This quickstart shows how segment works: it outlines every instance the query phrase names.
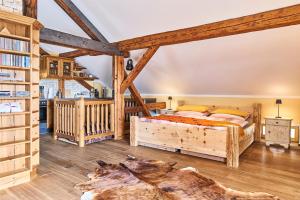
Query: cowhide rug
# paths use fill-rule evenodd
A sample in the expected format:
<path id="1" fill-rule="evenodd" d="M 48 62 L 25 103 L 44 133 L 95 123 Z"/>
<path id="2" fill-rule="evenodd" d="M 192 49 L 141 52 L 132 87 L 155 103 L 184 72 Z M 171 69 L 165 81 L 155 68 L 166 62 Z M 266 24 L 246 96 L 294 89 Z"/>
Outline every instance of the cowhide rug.
<path id="1" fill-rule="evenodd" d="M 279 198 L 269 194 L 257 192 L 253 193 L 236 191 L 225 187 L 211 179 L 205 177 L 199 174 L 196 169 L 190 167 L 181 169 L 174 168 L 175 163 L 168 163 L 160 161 L 136 159 L 130 156 L 126 161 L 118 165 L 108 164 L 102 161 L 97 161 L 100 167 L 96 169 L 95 173 L 87 175 L 91 180 L 76 185 L 75 188 L 79 189 L 84 193 L 81 198 L 81 200 L 114 200 L 118 199 L 131 200 L 178 200 L 182 199 L 193 200 L 274 200 L 279 200 Z"/>

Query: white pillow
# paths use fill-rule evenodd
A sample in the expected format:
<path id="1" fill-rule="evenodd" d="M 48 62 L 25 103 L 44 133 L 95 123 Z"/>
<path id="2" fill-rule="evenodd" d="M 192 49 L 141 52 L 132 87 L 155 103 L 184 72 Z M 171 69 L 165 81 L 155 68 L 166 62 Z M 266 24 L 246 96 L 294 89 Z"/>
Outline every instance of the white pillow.
<path id="1" fill-rule="evenodd" d="M 211 115 L 210 116 L 210 117 L 219 118 L 230 119 L 234 119 L 246 121 L 244 120 L 246 119 L 240 116 L 228 114 L 213 114 Z"/>
<path id="2" fill-rule="evenodd" d="M 219 121 L 225 121 L 233 123 L 238 124 L 242 127 L 246 126 L 248 123 L 249 122 L 242 117 L 234 115 L 226 114 L 213 114 L 209 116 L 209 119 Z"/>

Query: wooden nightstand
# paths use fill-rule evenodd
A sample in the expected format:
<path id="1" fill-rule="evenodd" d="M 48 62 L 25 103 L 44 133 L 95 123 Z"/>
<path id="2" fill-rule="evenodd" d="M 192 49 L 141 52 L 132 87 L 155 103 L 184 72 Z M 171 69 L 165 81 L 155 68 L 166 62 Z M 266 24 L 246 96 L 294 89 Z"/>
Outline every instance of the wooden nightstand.
<path id="1" fill-rule="evenodd" d="M 288 149 L 290 144 L 290 135 L 292 119 L 274 118 L 265 118 L 265 133 L 266 145 L 268 146 L 272 144 L 279 144 L 283 146 L 284 146 L 284 148 Z"/>
<path id="2" fill-rule="evenodd" d="M 159 112 L 159 114 L 170 115 L 172 115 L 176 112 L 174 110 L 164 109 L 160 109 Z"/>

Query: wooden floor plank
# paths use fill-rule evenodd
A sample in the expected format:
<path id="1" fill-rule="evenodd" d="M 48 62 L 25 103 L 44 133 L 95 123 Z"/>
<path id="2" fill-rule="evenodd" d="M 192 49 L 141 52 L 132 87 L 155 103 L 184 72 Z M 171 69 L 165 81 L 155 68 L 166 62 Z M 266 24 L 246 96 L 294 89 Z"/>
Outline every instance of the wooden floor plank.
<path id="1" fill-rule="evenodd" d="M 142 158 L 154 159 L 166 161 L 177 161 L 177 167 L 191 166 L 198 169 L 200 173 L 213 179 L 223 184 L 227 187 L 244 191 L 259 191 L 271 193 L 277 195 L 285 200 L 293 200 L 300 199 L 300 172 L 299 168 L 300 164 L 300 149 L 296 147 L 286 151 L 282 148 L 275 147 L 267 148 L 262 144 L 254 144 L 241 156 L 239 169 L 230 169 L 223 163 L 165 151 L 143 147 L 130 147 L 128 141 L 106 141 L 95 144 L 88 145 L 83 148 L 58 141 L 53 140 L 50 136 L 43 136 L 41 139 L 41 164 L 38 170 L 39 176 L 29 183 L 0 191 L 0 199 L 3 200 L 54 200 L 79 199 L 81 193 L 73 188 L 76 183 L 87 180 L 86 175 L 97 167 L 96 160 L 102 160 L 109 163 L 118 163 L 127 158 L 127 154 Z"/>

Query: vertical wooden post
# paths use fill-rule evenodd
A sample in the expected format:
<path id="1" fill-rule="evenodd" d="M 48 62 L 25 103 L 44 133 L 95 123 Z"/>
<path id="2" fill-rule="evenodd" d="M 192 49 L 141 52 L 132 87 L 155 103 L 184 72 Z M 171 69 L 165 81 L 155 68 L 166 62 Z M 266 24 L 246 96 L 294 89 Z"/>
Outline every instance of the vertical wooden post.
<path id="1" fill-rule="evenodd" d="M 121 139 L 124 137 L 124 122 L 125 118 L 124 105 L 124 94 L 121 93 L 121 85 L 124 79 L 124 57 L 122 56 L 113 56 L 113 75 L 114 95 L 114 101 L 115 121 L 114 119 L 115 125 L 115 133 L 114 135 L 116 140 Z"/>
<path id="2" fill-rule="evenodd" d="M 237 126 L 230 126 L 229 128 L 228 126 L 227 141 L 227 165 L 228 167 L 237 168 L 239 167 L 239 127 Z"/>
<path id="3" fill-rule="evenodd" d="M 57 129 L 59 116 L 57 114 L 58 112 L 57 111 L 58 107 L 57 109 L 57 103 L 58 97 L 55 96 L 54 99 L 53 108 L 54 106 L 54 117 L 53 115 L 54 123 L 53 133 L 53 137 L 56 141 L 57 137 L 57 133 L 58 127 Z"/>
<path id="4" fill-rule="evenodd" d="M 139 118 L 136 116 L 131 116 L 130 119 L 130 145 L 133 146 L 138 146 L 137 133 L 138 135 L 138 122 Z"/>
<path id="5" fill-rule="evenodd" d="M 65 80 L 63 79 L 58 79 L 58 86 L 60 91 L 62 92 L 62 96 L 65 97 Z"/>
<path id="6" fill-rule="evenodd" d="M 254 104 L 253 107 L 254 111 L 253 109 L 253 120 L 255 124 L 254 141 L 259 142 L 261 141 L 261 113 L 262 105 L 258 103 L 256 104 Z"/>
<path id="7" fill-rule="evenodd" d="M 114 126 L 115 124 L 114 120 L 115 116 L 114 109 L 114 104 L 110 104 L 110 129 L 113 133 L 115 130 Z"/>
<path id="8" fill-rule="evenodd" d="M 82 97 L 76 102 L 77 104 L 77 108 L 76 119 L 77 117 L 76 123 L 78 124 L 77 127 L 77 132 L 79 139 L 79 147 L 84 147 L 85 143 L 84 136 L 85 132 L 84 128 L 85 112 L 84 98 Z"/>

